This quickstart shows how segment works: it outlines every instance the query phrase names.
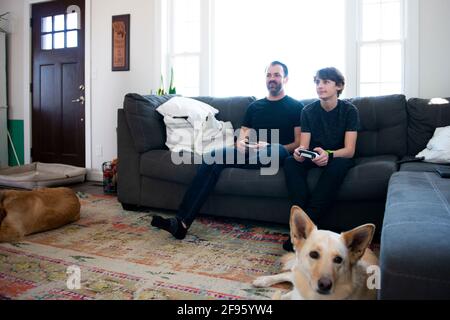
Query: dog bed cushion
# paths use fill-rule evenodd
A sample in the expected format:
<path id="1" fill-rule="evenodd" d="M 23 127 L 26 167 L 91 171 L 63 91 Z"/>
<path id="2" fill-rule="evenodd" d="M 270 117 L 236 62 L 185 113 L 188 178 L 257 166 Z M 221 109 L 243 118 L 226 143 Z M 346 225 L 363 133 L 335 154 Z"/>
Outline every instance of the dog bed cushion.
<path id="1" fill-rule="evenodd" d="M 59 186 L 76 183 L 84 182 L 87 169 L 68 165 L 58 164 L 51 164 L 35 162 L 31 164 L 22 166 L 9 168 L 0 170 L 0 185 L 2 186 L 26 189 L 32 190 L 38 188 Z"/>

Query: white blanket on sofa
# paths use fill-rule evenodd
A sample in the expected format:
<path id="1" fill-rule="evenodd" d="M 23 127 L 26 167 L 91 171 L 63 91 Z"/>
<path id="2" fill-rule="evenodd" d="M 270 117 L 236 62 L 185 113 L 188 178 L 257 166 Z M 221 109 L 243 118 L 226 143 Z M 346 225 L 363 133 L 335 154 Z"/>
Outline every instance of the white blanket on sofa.
<path id="1" fill-rule="evenodd" d="M 166 146 L 173 152 L 186 151 L 199 154 L 207 153 L 213 150 L 235 145 L 234 144 L 234 131 L 231 122 L 218 121 L 214 115 L 218 113 L 218 110 L 202 102 L 193 99 L 182 97 L 174 97 L 156 109 L 159 113 L 163 115 L 167 134 Z"/>
<path id="2" fill-rule="evenodd" d="M 424 161 L 433 163 L 446 164 L 450 163 L 450 126 L 445 127 L 436 128 L 435 132 L 432 138 L 428 143 L 426 149 L 420 152 L 416 157 L 425 157 Z"/>

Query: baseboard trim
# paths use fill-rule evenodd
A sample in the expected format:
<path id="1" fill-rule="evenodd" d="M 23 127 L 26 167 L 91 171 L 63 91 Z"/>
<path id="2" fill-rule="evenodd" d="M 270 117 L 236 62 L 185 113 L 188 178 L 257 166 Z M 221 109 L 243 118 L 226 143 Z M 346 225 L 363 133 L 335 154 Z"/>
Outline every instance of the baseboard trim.
<path id="1" fill-rule="evenodd" d="M 95 169 L 88 169 L 87 176 L 86 180 L 88 181 L 92 181 L 99 182 L 103 181 L 103 175 L 102 171 Z"/>

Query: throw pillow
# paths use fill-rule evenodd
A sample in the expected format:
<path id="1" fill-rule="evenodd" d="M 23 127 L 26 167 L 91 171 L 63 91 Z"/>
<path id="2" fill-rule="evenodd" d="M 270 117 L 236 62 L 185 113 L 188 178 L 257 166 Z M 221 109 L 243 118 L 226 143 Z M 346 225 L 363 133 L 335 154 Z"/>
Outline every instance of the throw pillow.
<path id="1" fill-rule="evenodd" d="M 439 103 L 439 99 L 436 104 L 433 100 L 413 98 L 408 100 L 407 106 L 408 118 L 408 155 L 415 155 L 426 147 L 427 143 L 431 139 L 436 128 L 441 127 L 445 127 L 450 125 L 450 98 L 442 99 Z"/>
<path id="2" fill-rule="evenodd" d="M 209 114 L 216 115 L 219 111 L 211 106 L 207 104 L 197 100 L 189 98 L 183 97 L 174 97 L 163 104 L 156 109 L 159 113 L 165 117 L 168 116 L 176 118 L 185 117 L 190 118 L 191 122 L 198 121 L 203 121 L 207 118 Z"/>
<path id="3" fill-rule="evenodd" d="M 445 127 L 436 129 L 432 139 L 428 143 L 426 148 L 422 152 L 418 153 L 416 157 L 425 157 L 424 161 L 428 162 L 437 163 L 441 164 L 450 163 L 450 126 Z"/>

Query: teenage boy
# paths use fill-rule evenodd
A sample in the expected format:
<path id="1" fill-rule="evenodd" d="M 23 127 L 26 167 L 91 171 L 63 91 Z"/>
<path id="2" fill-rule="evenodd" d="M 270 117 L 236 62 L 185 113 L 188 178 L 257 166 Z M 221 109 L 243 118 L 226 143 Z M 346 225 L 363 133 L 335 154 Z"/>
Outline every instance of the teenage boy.
<path id="1" fill-rule="evenodd" d="M 271 162 L 275 161 L 280 165 L 300 144 L 300 127 L 301 111 L 303 107 L 301 103 L 286 95 L 285 89 L 288 79 L 288 67 L 279 61 L 274 61 L 266 68 L 266 84 L 268 91 L 267 98 L 256 101 L 248 107 L 235 148 L 218 150 L 213 152 L 213 156 L 221 154 L 224 161 L 209 164 L 204 160 L 191 184 L 186 192 L 180 205 L 176 217 L 165 219 L 159 216 L 154 216 L 151 224 L 170 233 L 177 239 L 183 239 L 192 223 L 215 186 L 223 169 L 228 167 L 254 169 L 258 169 L 264 166 L 261 162 L 260 153 L 268 156 Z M 251 130 L 256 131 L 257 143 L 249 146 L 243 142 L 246 137 L 253 137 Z M 271 141 L 272 129 L 279 133 L 279 144 Z M 259 130 L 267 129 L 267 140 L 260 141 Z M 246 164 L 235 160 L 240 157 L 245 157 Z M 233 162 L 228 164 L 228 154 L 232 154 Z"/>
<path id="2" fill-rule="evenodd" d="M 318 71 L 314 79 L 319 100 L 305 107 L 302 112 L 301 121 L 301 132 L 300 147 L 295 150 L 293 155 L 285 160 L 284 169 L 290 199 L 293 205 L 301 206 L 319 228 L 321 224 L 321 218 L 326 214 L 336 197 L 338 190 L 350 168 L 354 165 L 353 158 L 355 151 L 357 136 L 357 131 L 359 127 L 359 114 L 355 106 L 348 102 L 338 99 L 345 87 L 345 79 L 341 72 L 335 68 L 326 68 Z M 313 168 L 323 168 L 320 177 L 314 189 L 309 191 L 307 183 L 307 172 Z M 318 156 L 314 158 L 305 157 L 300 154 L 301 149 L 317 152 Z M 293 251 L 290 237 L 283 245 L 284 250 Z"/>

